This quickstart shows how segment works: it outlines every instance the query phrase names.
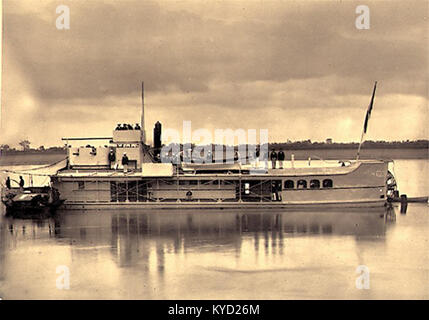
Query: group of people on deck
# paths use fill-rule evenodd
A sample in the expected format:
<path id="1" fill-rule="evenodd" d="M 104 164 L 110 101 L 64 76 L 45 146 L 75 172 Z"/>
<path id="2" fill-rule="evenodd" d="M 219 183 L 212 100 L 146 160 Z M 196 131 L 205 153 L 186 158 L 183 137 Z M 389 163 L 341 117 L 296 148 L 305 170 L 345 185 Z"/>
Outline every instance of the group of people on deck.
<path id="1" fill-rule="evenodd" d="M 255 154 L 256 162 L 256 166 L 259 166 L 259 161 L 262 161 L 261 160 L 265 162 L 265 166 L 268 167 L 268 157 L 271 161 L 272 165 L 272 169 L 276 169 L 277 168 L 277 164 L 279 165 L 278 169 L 282 169 L 284 168 L 285 154 L 282 149 L 277 152 L 276 150 L 272 150 L 271 152 L 261 154 L 260 150 L 258 149 Z"/>
<path id="2" fill-rule="evenodd" d="M 277 153 L 276 150 L 273 150 L 270 155 L 270 159 L 272 163 L 272 169 L 276 169 L 276 165 L 278 161 L 279 165 L 279 169 L 283 169 L 283 165 L 285 160 L 285 153 L 281 150 L 280 149 Z"/>
<path id="3" fill-rule="evenodd" d="M 117 124 L 117 128 L 116 126 L 115 130 L 141 130 L 141 128 L 139 124 L 137 122 L 134 127 L 132 125 L 128 124 L 123 123 L 125 124 L 120 125 L 122 124 Z"/>
<path id="4" fill-rule="evenodd" d="M 19 176 L 19 185 L 20 191 L 23 191 L 24 190 L 24 186 L 25 184 L 24 180 L 22 176 Z M 7 177 L 6 182 L 5 180 L 5 185 L 8 190 L 10 190 L 12 188 L 11 185 L 11 181 L 10 177 Z"/>
<path id="5" fill-rule="evenodd" d="M 114 150 L 112 148 L 109 153 L 108 158 L 111 170 L 112 169 L 118 169 L 118 164 L 116 161 L 116 155 Z M 124 152 L 121 161 L 121 165 L 122 163 L 124 173 L 127 173 L 128 171 L 129 159 L 126 153 L 127 152 Z"/>

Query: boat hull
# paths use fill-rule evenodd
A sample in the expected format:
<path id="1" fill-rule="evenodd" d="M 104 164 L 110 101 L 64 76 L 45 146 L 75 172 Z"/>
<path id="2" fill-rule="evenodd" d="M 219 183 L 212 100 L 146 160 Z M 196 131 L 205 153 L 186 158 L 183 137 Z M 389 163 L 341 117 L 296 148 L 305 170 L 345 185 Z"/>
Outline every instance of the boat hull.
<path id="1" fill-rule="evenodd" d="M 169 177 L 143 176 L 138 172 L 124 174 L 117 171 L 62 171 L 53 178 L 55 187 L 59 189 L 61 196 L 67 199 L 61 207 L 65 209 L 97 209 L 101 210 L 134 209 L 164 209 L 195 208 L 206 209 L 210 208 L 223 209 L 259 209 L 264 208 L 293 209 L 326 208 L 381 207 L 387 205 L 387 192 L 386 179 L 388 171 L 388 162 L 374 160 L 356 163 L 349 167 L 329 168 L 302 168 L 279 170 L 273 170 L 265 174 L 201 174 L 197 173 L 174 175 Z"/>

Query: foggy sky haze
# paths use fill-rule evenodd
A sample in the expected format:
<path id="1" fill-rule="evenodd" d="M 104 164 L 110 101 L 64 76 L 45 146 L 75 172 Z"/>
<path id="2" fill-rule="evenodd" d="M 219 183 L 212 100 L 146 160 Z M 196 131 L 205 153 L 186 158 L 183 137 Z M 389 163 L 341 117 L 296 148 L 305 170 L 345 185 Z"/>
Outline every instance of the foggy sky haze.
<path id="1" fill-rule="evenodd" d="M 301 140 L 323 141 L 327 138 L 343 142 L 359 140 L 374 81 L 378 81 L 377 93 L 367 135 L 368 140 L 428 139 L 428 56 L 427 21 L 428 3 L 424 1 L 327 2 L 323 1 L 284 2 L 228 1 L 16 1 L 5 0 L 3 4 L 3 66 L 0 144 L 16 145 L 22 139 L 28 138 L 34 147 L 61 144 L 61 136 L 109 136 L 117 123 L 137 123 L 140 118 L 140 82 L 145 81 L 146 130 L 150 136 L 155 122 L 159 120 L 165 128 L 181 129 L 183 120 L 191 120 L 193 129 L 269 129 L 269 142 Z M 355 7 L 361 4 L 369 5 L 370 13 L 370 30 L 358 30 L 355 26 Z M 70 7 L 70 30 L 56 30 L 56 7 L 62 3 Z"/>

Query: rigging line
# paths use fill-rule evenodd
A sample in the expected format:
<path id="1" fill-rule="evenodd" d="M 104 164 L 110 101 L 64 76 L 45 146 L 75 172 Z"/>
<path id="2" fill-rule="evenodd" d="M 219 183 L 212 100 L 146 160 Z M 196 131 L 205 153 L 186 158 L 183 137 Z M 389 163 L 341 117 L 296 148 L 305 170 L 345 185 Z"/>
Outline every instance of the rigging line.
<path id="1" fill-rule="evenodd" d="M 16 170 L 11 170 L 3 169 L 5 170 L 0 170 L 2 172 L 9 173 L 22 174 L 26 174 L 34 176 L 51 176 L 47 174 L 28 173 L 27 171 L 31 171 L 43 169 L 51 167 L 63 161 L 68 159 L 68 157 L 64 158 L 51 164 L 46 165 L 41 167 L 33 168 L 28 169 L 24 171 Z"/>
<path id="2" fill-rule="evenodd" d="M 65 158 L 50 164 L 39 167 L 27 169 L 26 171 L 33 171 L 42 169 L 51 167 L 63 161 L 68 159 L 68 157 Z M 22 172 L 25 173 L 25 171 Z"/>
<path id="3" fill-rule="evenodd" d="M 49 177 L 52 175 L 46 174 L 41 174 L 29 173 L 17 171 L 9 170 L 0 170 L 2 172 L 6 173 L 23 174 L 25 175 L 26 174 L 34 176 L 40 176 Z"/>

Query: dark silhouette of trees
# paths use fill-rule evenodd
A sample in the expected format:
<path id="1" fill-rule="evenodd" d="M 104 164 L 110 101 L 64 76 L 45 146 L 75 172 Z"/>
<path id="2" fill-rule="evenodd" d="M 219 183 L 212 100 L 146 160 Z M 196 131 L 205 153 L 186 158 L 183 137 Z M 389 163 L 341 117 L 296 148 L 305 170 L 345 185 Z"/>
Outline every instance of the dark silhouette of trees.
<path id="1" fill-rule="evenodd" d="M 29 150 L 30 148 L 30 144 L 31 144 L 29 140 L 25 139 L 27 140 L 23 140 L 19 142 L 19 144 L 23 149 L 23 151 Z"/>

